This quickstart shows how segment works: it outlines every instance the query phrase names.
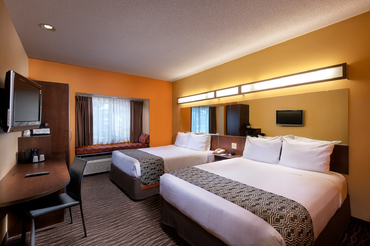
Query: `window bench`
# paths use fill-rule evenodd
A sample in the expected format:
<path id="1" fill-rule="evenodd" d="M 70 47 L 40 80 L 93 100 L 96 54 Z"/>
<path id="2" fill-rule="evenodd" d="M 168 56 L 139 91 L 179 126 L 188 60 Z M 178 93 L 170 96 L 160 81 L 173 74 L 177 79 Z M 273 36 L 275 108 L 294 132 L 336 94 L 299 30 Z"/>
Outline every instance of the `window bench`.
<path id="1" fill-rule="evenodd" d="M 76 155 L 80 156 L 96 154 L 101 153 L 109 153 L 115 150 L 128 149 L 146 148 L 149 145 L 146 143 L 137 142 L 139 143 L 131 143 L 119 144 L 111 145 L 97 146 L 83 147 L 79 147 L 75 149 L 75 151 Z"/>
<path id="2" fill-rule="evenodd" d="M 142 133 L 139 138 L 139 142 L 135 143 L 126 143 L 106 145 L 101 146 L 79 147 L 75 148 L 75 152 L 76 156 L 83 158 L 88 160 L 84 173 L 84 175 L 94 174 L 97 173 L 110 171 L 112 151 L 126 149 L 130 149 L 145 148 L 149 147 L 149 134 Z"/>
<path id="3" fill-rule="evenodd" d="M 125 144 L 109 145 L 104 146 L 100 146 L 82 147 L 76 148 L 76 155 L 87 160 L 86 169 L 85 167 L 84 175 L 88 175 L 97 173 L 106 172 L 110 171 L 112 151 L 116 150 L 127 149 L 144 148 L 148 147 L 148 144 L 140 143 L 129 143 Z"/>

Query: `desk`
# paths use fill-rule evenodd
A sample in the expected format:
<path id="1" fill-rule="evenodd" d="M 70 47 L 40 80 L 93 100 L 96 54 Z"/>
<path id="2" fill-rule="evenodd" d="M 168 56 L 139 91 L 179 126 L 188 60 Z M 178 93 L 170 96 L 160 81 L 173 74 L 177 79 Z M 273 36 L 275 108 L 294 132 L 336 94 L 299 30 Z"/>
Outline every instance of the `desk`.
<path id="1" fill-rule="evenodd" d="M 21 233 L 22 217 L 18 210 L 17 205 L 58 191 L 65 187 L 69 183 L 70 178 L 67 166 L 64 157 L 60 158 L 60 157 L 47 156 L 46 161 L 34 164 L 16 164 L 6 175 L 0 182 L 0 220 L 8 213 L 8 233 L 10 237 Z M 64 221 L 64 216 L 63 211 L 58 211 L 53 214 L 49 214 L 35 222 L 38 229 L 39 228 L 43 227 Z M 47 170 L 51 174 L 25 178 L 26 173 L 42 172 Z"/>
<path id="2" fill-rule="evenodd" d="M 17 204 L 35 199 L 55 192 L 63 188 L 69 183 L 70 177 L 66 164 L 63 158 L 53 157 L 49 156 L 46 161 L 34 164 L 16 164 L 6 175 L 0 182 L 0 208 Z M 47 171 L 51 174 L 25 178 L 26 173 L 44 172 L 42 171 Z"/>

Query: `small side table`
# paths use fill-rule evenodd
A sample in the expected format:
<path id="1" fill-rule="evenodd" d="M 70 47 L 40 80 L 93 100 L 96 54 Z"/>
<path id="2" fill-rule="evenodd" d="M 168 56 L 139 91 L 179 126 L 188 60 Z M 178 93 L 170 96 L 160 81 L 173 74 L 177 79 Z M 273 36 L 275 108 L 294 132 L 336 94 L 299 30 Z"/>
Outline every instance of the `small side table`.
<path id="1" fill-rule="evenodd" d="M 214 161 L 218 161 L 223 160 L 235 158 L 242 157 L 242 155 L 235 155 L 219 154 L 214 154 Z"/>

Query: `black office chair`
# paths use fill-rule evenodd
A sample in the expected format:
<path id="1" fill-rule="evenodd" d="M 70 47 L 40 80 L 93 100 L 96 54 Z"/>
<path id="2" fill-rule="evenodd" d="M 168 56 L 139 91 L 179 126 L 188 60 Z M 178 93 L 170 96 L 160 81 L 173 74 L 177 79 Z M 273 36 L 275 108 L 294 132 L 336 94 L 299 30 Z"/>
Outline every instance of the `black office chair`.
<path id="1" fill-rule="evenodd" d="M 81 216 L 84 229 L 85 237 L 87 237 L 86 229 L 84 219 L 82 207 L 81 192 L 81 187 L 83 176 L 83 174 L 87 161 L 76 157 L 73 162 L 69 169 L 70 178 L 70 182 L 66 188 L 66 192 L 61 194 L 55 194 L 44 197 L 30 202 L 25 205 L 26 214 L 31 218 L 31 246 L 35 246 L 35 223 L 34 218 L 46 214 L 63 209 L 68 208 L 70 213 L 71 223 L 73 223 L 73 220 L 71 208 L 73 206 L 80 205 Z M 25 242 L 26 230 L 27 216 L 24 216 L 22 228 L 22 244 L 26 243 Z"/>

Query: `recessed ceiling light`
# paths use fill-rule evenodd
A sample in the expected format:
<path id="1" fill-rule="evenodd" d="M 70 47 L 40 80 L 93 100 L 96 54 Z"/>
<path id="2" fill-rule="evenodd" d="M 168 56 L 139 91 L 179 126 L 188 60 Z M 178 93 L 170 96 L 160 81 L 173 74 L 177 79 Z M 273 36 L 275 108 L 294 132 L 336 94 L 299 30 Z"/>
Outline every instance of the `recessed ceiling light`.
<path id="1" fill-rule="evenodd" d="M 39 26 L 43 29 L 50 31 L 56 31 L 56 30 L 52 25 L 46 24 L 39 24 Z"/>

